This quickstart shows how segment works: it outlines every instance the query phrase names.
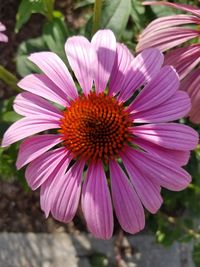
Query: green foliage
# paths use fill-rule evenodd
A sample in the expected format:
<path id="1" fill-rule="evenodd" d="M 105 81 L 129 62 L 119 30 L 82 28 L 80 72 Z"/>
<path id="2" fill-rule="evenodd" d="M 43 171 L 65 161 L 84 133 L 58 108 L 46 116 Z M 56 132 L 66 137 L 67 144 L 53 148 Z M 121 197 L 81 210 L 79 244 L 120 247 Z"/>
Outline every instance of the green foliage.
<path id="1" fill-rule="evenodd" d="M 18 32 L 21 28 L 29 19 L 31 15 L 31 14 L 36 13 L 40 13 L 44 15 L 45 15 L 44 5 L 43 4 L 43 0 L 22 0 L 19 7 L 18 12 L 16 16 L 16 22 L 15 31 Z"/>
<path id="2" fill-rule="evenodd" d="M 101 28 L 108 28 L 112 30 L 115 34 L 118 40 L 119 40 L 122 34 L 126 27 L 130 14 L 131 5 L 131 1 L 129 0 L 108 0 L 104 2 L 104 3 L 101 20 Z"/>
<path id="3" fill-rule="evenodd" d="M 167 246 L 171 245 L 174 241 L 185 242 L 194 239 L 198 240 L 200 237 L 200 231 L 196 225 L 196 221 L 200 219 L 200 173 L 199 169 L 200 165 L 200 161 L 196 161 L 198 154 L 198 148 L 192 155 L 191 159 L 188 165 L 188 169 L 195 166 L 195 175 L 193 175 L 193 180 L 189 187 L 183 191 L 179 192 L 173 192 L 166 190 L 162 190 L 162 194 L 164 201 L 160 211 L 157 215 L 149 215 L 147 224 L 149 227 L 155 234 L 158 242 L 162 244 Z"/>
<path id="4" fill-rule="evenodd" d="M 2 180 L 9 181 L 18 180 L 26 191 L 28 189 L 24 176 L 24 172 L 23 170 L 19 171 L 17 171 L 15 164 L 19 147 L 19 144 L 15 144 L 7 148 L 4 148 L 0 147 L 0 176 Z M 12 98 L 5 100 L 0 101 L 0 126 L 1 124 L 0 131 L 0 137 L 2 137 L 5 131 L 12 123 L 21 118 L 21 116 L 17 114 L 12 110 L 13 98 L 12 96 Z"/>
<path id="5" fill-rule="evenodd" d="M 131 0 L 105 0 L 107 1 L 103 1 L 103 5 L 102 10 L 100 22 L 100 28 L 105 28 L 110 29 L 114 32 L 116 37 L 118 40 L 123 39 L 124 31 L 125 33 L 126 29 L 131 13 Z M 89 18 L 85 28 L 81 31 L 86 35 L 87 38 L 91 38 L 92 34 L 92 16 L 88 15 Z M 84 7 L 89 5 L 91 3 L 87 2 L 86 1 Z M 78 8 L 80 4 L 76 3 L 76 8 Z M 131 32 L 133 35 L 133 29 L 132 27 Z M 132 34 L 131 37 L 132 39 Z"/>
<path id="6" fill-rule="evenodd" d="M 43 27 L 43 32 L 42 36 L 25 41 L 20 44 L 17 51 L 16 62 L 17 71 L 19 75 L 23 77 L 31 73 L 39 72 L 39 70 L 32 62 L 28 60 L 28 57 L 31 53 L 43 51 L 50 51 L 54 52 L 60 56 L 66 62 L 66 58 L 64 50 L 64 44 L 66 40 L 69 35 L 68 29 L 64 21 L 62 14 L 58 12 L 54 12 L 55 17 L 50 21 L 46 22 Z"/>
<path id="7" fill-rule="evenodd" d="M 18 81 L 16 76 L 11 73 L 11 72 L 7 70 L 2 66 L 0 64 L 0 78 L 3 82 L 16 91 L 19 91 L 19 89 L 16 84 L 17 84 L 17 80 Z"/>
<path id="8" fill-rule="evenodd" d="M 2 120 L 7 123 L 12 123 L 20 119 L 22 117 L 15 112 L 13 111 L 9 111 L 2 114 Z"/>
<path id="9" fill-rule="evenodd" d="M 1 179 L 3 179 L 5 181 L 12 181 L 16 180 L 20 182 L 26 192 L 28 190 L 28 186 L 26 182 L 25 177 L 24 170 L 17 171 L 15 164 L 17 157 L 19 146 L 20 145 L 16 144 L 14 145 L 13 145 L 8 148 L 1 148 L 0 146 L 0 169 Z"/>
<path id="10" fill-rule="evenodd" d="M 151 7 L 153 14 L 154 12 L 154 16 L 158 17 L 169 16 L 169 15 L 182 13 L 182 11 L 177 10 L 179 9 L 174 9 L 169 7 L 163 6 L 151 6 L 150 9 Z"/>
<path id="11" fill-rule="evenodd" d="M 94 253 L 96 254 L 92 254 L 89 259 L 91 266 L 96 267 L 107 267 L 108 265 L 108 261 L 106 255 L 98 253 Z"/>
<path id="12" fill-rule="evenodd" d="M 43 38 L 46 45 L 50 51 L 54 52 L 63 59 L 65 59 L 66 58 L 64 50 L 64 45 L 66 40 L 69 35 L 69 33 L 66 25 L 63 19 L 58 18 L 54 18 L 52 21 L 46 22 L 46 23 L 43 28 Z"/>
<path id="13" fill-rule="evenodd" d="M 30 18 L 32 14 L 37 13 L 39 13 L 47 17 L 48 20 L 52 20 L 53 16 L 54 16 L 53 9 L 55 0 L 21 0 L 18 11 L 16 17 L 16 21 L 15 30 L 16 34 L 22 27 Z"/>
<path id="14" fill-rule="evenodd" d="M 18 74 L 23 77 L 31 73 L 35 72 L 39 72 L 38 68 L 30 61 L 29 62 L 28 57 L 31 53 L 48 50 L 48 48 L 45 41 L 43 36 L 40 37 L 36 38 L 27 40 L 27 41 L 22 42 L 18 48 L 16 59 L 16 66 Z"/>
<path id="15" fill-rule="evenodd" d="M 146 17 L 144 13 L 145 13 L 145 7 L 140 4 L 142 3 L 138 0 L 132 0 L 131 3 L 131 10 L 130 14 L 134 24 L 135 24 L 135 25 L 137 29 L 137 30 L 141 31 L 145 26 L 146 21 Z"/>
<path id="16" fill-rule="evenodd" d="M 51 20 L 53 19 L 53 11 L 55 0 L 43 0 L 43 4 L 44 10 L 48 19 Z"/>
<path id="17" fill-rule="evenodd" d="M 94 4 L 95 0 L 86 0 L 82 1 L 78 1 L 78 3 L 76 3 L 74 8 L 77 9 L 87 7 L 93 4 Z"/>
<path id="18" fill-rule="evenodd" d="M 22 116 L 20 116 L 14 112 L 12 107 L 13 103 L 13 97 L 10 98 L 5 100 L 1 100 L 0 103 L 0 126 L 1 124 L 0 131 L 0 137 L 2 137 L 5 130 L 6 129 L 7 129 L 9 125 L 21 117 Z"/>

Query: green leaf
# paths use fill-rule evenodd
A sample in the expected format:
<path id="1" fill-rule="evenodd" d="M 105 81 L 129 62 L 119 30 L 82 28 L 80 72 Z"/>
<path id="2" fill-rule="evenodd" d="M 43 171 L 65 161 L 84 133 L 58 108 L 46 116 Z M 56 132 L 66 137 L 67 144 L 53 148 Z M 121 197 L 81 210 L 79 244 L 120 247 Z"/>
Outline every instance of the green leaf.
<path id="1" fill-rule="evenodd" d="M 176 9 L 173 8 L 160 5 L 158 6 L 152 6 L 154 5 L 150 6 L 153 11 L 153 12 L 156 16 L 157 17 L 161 17 L 175 14 L 179 14 L 184 13 L 180 10 Z"/>
<path id="2" fill-rule="evenodd" d="M 94 4 L 95 0 L 84 0 L 82 1 L 81 1 L 75 4 L 74 9 L 82 8 L 87 7 L 93 4 Z"/>
<path id="3" fill-rule="evenodd" d="M 1 120 L 3 113 L 10 111 L 14 110 L 13 109 L 12 106 L 13 108 L 13 102 L 14 98 L 13 96 L 7 99 L 1 100 L 0 103 L 0 120 Z"/>
<path id="4" fill-rule="evenodd" d="M 0 148 L 0 179 L 4 180 L 5 181 L 11 182 L 15 180 L 19 181 L 24 190 L 25 191 L 29 191 L 28 186 L 25 179 L 24 169 L 17 171 L 15 164 L 18 152 L 18 148 L 19 146 L 18 144 L 14 144 L 8 148 Z"/>
<path id="5" fill-rule="evenodd" d="M 106 256 L 106 255 L 99 253 L 96 253 L 92 254 L 89 258 L 89 259 L 91 266 L 96 267 L 107 267 L 108 265 L 108 260 Z"/>
<path id="6" fill-rule="evenodd" d="M 29 192 L 30 190 L 30 189 L 26 181 L 25 176 L 25 170 L 23 169 L 19 169 L 21 170 L 17 170 L 16 173 L 16 179 L 20 184 L 25 192 Z"/>
<path id="7" fill-rule="evenodd" d="M 103 11 L 102 9 L 101 26 L 103 28 L 108 28 L 112 30 L 115 34 L 118 40 L 121 36 L 126 27 L 129 18 L 131 7 L 131 0 L 108 0 L 104 2 Z"/>
<path id="8" fill-rule="evenodd" d="M 62 18 L 54 18 L 52 21 L 48 22 L 44 25 L 43 32 L 43 36 L 45 43 L 49 50 L 54 52 L 64 60 L 66 60 L 66 58 L 64 50 L 64 46 L 66 39 L 69 35 L 67 27 L 65 23 Z"/>
<path id="9" fill-rule="evenodd" d="M 53 18 L 57 18 L 64 19 L 64 18 L 63 14 L 59 11 L 57 10 L 53 10 Z"/>
<path id="10" fill-rule="evenodd" d="M 17 33 L 21 28 L 29 19 L 30 18 L 31 14 L 36 13 L 40 13 L 44 15 L 45 15 L 45 12 L 43 2 L 42 0 L 22 0 L 19 6 L 19 8 L 16 17 L 16 21 L 15 32 Z"/>
<path id="11" fill-rule="evenodd" d="M 22 118 L 20 115 L 13 111 L 9 111 L 7 112 L 2 115 L 2 119 L 3 121 L 8 123 L 12 123 L 20 119 L 21 118 Z"/>
<path id="12" fill-rule="evenodd" d="M 130 14 L 136 26 L 139 31 L 143 31 L 141 30 L 145 27 L 146 17 L 144 14 L 145 12 L 145 7 L 140 4 L 142 3 L 138 0 L 133 0 L 131 1 L 132 5 L 131 8 L 131 12 Z"/>
<path id="13" fill-rule="evenodd" d="M 38 68 L 30 61 L 29 62 L 28 57 L 31 53 L 36 52 L 48 50 L 48 48 L 45 43 L 43 37 L 37 37 L 39 38 L 29 39 L 29 40 L 22 43 L 20 45 L 17 52 L 16 61 L 16 65 L 18 74 L 23 77 L 33 72 L 39 72 Z"/>
<path id="14" fill-rule="evenodd" d="M 10 99 L 1 100 L 0 103 L 0 126 L 1 124 L 0 131 L 0 138 L 4 137 L 3 136 L 3 135 L 12 122 L 16 121 L 18 118 L 15 116 L 17 115 L 13 110 L 13 97 L 8 98 Z M 10 113 L 11 112 L 13 113 Z M 14 113 L 16 114 L 13 114 Z"/>
<path id="15" fill-rule="evenodd" d="M 91 39 L 92 35 L 92 30 L 93 22 L 93 18 L 94 17 L 90 16 L 85 27 L 85 32 L 83 32 L 86 38 Z"/>
<path id="16" fill-rule="evenodd" d="M 158 242 L 161 243 L 163 242 L 166 237 L 166 234 L 162 232 L 159 230 L 156 232 L 156 237 Z"/>
<path id="17" fill-rule="evenodd" d="M 0 177 L 4 180 L 13 180 L 16 175 L 17 171 L 16 170 L 15 163 L 17 155 L 18 147 L 18 146 L 16 143 L 8 148 L 1 148 L 0 151 Z"/>
<path id="18" fill-rule="evenodd" d="M 21 90 L 17 87 L 17 84 L 18 80 L 16 76 L 9 71 L 7 69 L 0 65 L 0 78 L 1 80 L 15 91 L 17 91 L 17 92 Z"/>

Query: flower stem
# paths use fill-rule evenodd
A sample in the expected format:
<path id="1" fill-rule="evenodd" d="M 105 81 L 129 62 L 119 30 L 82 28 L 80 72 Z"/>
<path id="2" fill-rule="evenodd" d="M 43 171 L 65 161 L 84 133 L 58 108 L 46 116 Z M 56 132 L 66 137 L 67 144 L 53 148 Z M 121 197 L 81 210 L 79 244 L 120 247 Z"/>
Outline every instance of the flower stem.
<path id="1" fill-rule="evenodd" d="M 102 4 L 102 0 L 95 0 L 94 8 L 93 23 L 93 34 L 99 29 L 101 16 Z"/>
<path id="2" fill-rule="evenodd" d="M 53 18 L 53 13 L 55 0 L 43 0 L 43 2 L 46 12 L 46 16 L 49 21 L 51 21 Z"/>
<path id="3" fill-rule="evenodd" d="M 18 80 L 16 76 L 11 73 L 11 72 L 7 70 L 1 65 L 0 66 L 0 80 L 1 80 L 10 87 L 14 90 L 18 92 L 20 92 L 20 90 L 18 86 L 17 87 Z"/>

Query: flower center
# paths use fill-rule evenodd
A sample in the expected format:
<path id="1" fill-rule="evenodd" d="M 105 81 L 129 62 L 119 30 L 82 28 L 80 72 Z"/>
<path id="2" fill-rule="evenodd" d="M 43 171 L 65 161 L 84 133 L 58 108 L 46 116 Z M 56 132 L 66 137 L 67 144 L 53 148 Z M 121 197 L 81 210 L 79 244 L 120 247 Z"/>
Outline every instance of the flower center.
<path id="1" fill-rule="evenodd" d="M 127 142 L 131 140 L 131 136 L 129 129 L 132 123 L 127 112 L 122 104 L 121 104 L 114 98 L 103 93 L 97 94 L 92 92 L 87 96 L 81 96 L 71 103 L 71 106 L 63 112 L 63 117 L 61 120 L 61 128 L 59 131 L 63 136 L 63 143 L 73 154 L 77 158 L 83 158 L 87 160 L 102 160 L 107 163 L 109 158 L 117 157 L 119 153 Z"/>

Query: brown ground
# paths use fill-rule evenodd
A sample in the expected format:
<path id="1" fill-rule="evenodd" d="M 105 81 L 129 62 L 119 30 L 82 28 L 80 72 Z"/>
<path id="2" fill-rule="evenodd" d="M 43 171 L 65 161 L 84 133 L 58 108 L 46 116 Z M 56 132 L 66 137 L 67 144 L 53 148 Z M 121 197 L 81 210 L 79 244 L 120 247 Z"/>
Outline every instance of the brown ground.
<path id="1" fill-rule="evenodd" d="M 31 191 L 25 192 L 21 186 L 18 182 L 11 182 L 13 183 L 4 182 L 0 180 L 0 232 L 6 231 L 11 232 L 60 232 L 64 231 L 71 232 L 82 230 L 86 230 L 84 226 L 81 222 L 80 217 L 75 218 L 74 222 L 68 224 L 64 224 L 57 222 L 52 218 L 50 216 L 47 220 L 40 208 L 39 197 L 39 191 L 33 192 Z"/>

